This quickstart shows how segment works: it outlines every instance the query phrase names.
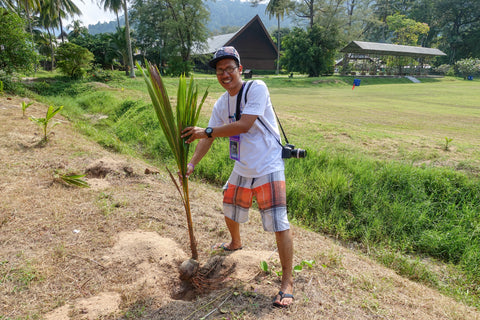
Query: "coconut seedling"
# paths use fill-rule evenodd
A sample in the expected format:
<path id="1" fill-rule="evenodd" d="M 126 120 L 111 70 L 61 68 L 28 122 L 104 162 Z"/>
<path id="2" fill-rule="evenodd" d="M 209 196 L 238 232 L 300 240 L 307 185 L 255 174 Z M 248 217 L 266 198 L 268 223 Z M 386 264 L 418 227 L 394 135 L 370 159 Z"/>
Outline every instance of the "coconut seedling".
<path id="1" fill-rule="evenodd" d="M 191 249 L 192 259 L 183 264 L 183 269 L 187 274 L 180 275 L 182 279 L 188 279 L 198 270 L 198 255 L 192 220 L 189 196 L 188 178 L 186 176 L 189 154 L 189 144 L 185 143 L 185 139 L 181 139 L 181 131 L 185 128 L 191 126 L 195 126 L 198 120 L 201 108 L 208 94 L 208 88 L 205 92 L 199 104 L 198 101 L 198 88 L 192 76 L 188 85 L 185 76 L 181 76 L 179 80 L 177 95 L 177 104 L 174 108 L 171 103 L 166 89 L 157 67 L 146 62 L 146 71 L 137 63 L 137 67 L 142 71 L 152 103 L 165 136 L 176 161 L 178 167 L 178 171 L 181 175 L 182 184 L 178 185 L 176 177 L 168 170 L 170 176 L 181 196 L 185 210 Z"/>
<path id="2" fill-rule="evenodd" d="M 22 114 L 24 118 L 26 115 L 26 109 L 32 105 L 33 103 L 34 102 L 29 102 L 28 104 L 24 101 L 22 101 Z"/>
<path id="3" fill-rule="evenodd" d="M 30 120 L 36 123 L 41 127 L 43 132 L 43 136 L 42 140 L 43 142 L 47 142 L 48 138 L 47 132 L 48 128 L 49 125 L 55 115 L 63 109 L 63 106 L 57 107 L 50 106 L 47 110 L 46 115 L 44 118 L 40 118 L 30 117 Z M 52 127 L 58 124 L 58 122 L 52 122 L 54 123 L 50 126 Z"/>

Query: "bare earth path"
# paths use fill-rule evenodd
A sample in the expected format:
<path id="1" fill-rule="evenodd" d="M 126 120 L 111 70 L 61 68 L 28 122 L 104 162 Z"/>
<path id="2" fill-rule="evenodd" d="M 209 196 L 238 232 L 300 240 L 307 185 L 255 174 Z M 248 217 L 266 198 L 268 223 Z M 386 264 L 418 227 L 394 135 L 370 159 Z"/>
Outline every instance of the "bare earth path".
<path id="1" fill-rule="evenodd" d="M 295 304 L 287 310 L 273 309 L 270 304 L 279 286 L 279 278 L 274 272 L 268 275 L 260 271 L 260 261 L 266 260 L 270 268 L 280 270 L 273 235 L 263 233 L 257 212 L 252 212 L 250 221 L 242 227 L 244 249 L 227 255 L 213 252 L 210 248 L 215 243 L 228 240 L 221 212 L 221 191 L 196 181 L 191 184 L 193 216 L 201 264 L 215 260 L 222 270 L 233 271 L 219 289 L 201 294 L 182 290 L 176 267 L 189 256 L 190 249 L 183 210 L 178 194 L 163 168 L 155 168 L 139 160 L 109 152 L 79 134 L 68 121 L 62 118 L 62 124 L 55 127 L 48 143 L 40 145 L 40 129 L 26 117 L 22 117 L 21 98 L 13 97 L 9 101 L 4 95 L 0 100 L 0 266 L 0 319 L 198 319 L 207 315 L 207 319 L 480 319 L 480 312 L 444 296 L 436 291 L 403 278 L 359 253 L 338 245 L 324 236 L 293 226 L 295 246 L 295 265 L 304 260 L 316 260 L 314 268 L 295 275 Z M 92 188 L 81 189 L 66 186 L 54 181 L 54 172 L 90 173 L 86 179 Z M 28 115 L 43 117 L 47 106 L 36 103 L 26 110 Z M 159 174 L 145 174 L 146 168 Z"/>

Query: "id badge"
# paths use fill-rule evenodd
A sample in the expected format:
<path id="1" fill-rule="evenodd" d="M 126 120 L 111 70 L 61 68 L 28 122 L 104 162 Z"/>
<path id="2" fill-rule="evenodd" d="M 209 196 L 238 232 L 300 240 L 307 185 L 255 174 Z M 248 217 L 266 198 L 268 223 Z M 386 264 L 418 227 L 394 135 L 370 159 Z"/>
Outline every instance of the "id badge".
<path id="1" fill-rule="evenodd" d="M 230 139 L 229 143 L 230 155 L 230 159 L 238 161 L 240 161 L 240 136 L 238 135 L 234 136 L 231 136 Z"/>

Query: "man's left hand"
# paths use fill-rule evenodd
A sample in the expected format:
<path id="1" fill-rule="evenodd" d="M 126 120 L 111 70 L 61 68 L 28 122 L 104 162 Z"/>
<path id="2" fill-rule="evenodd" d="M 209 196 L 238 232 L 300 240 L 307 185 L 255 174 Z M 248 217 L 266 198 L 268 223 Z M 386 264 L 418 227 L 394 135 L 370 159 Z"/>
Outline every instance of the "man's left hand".
<path id="1" fill-rule="evenodd" d="M 192 143 L 194 140 L 207 138 L 207 136 L 205 132 L 205 129 L 200 127 L 186 127 L 182 132 L 181 138 L 189 137 L 188 138 L 185 142 L 188 143 Z"/>

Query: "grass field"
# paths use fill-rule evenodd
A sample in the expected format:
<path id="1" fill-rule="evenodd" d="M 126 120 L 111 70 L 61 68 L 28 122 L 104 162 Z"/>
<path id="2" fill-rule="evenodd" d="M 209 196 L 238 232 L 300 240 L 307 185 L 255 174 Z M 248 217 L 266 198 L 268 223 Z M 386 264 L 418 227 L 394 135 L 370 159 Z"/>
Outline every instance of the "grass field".
<path id="1" fill-rule="evenodd" d="M 261 78 L 269 87 L 272 101 L 292 144 L 309 152 L 307 159 L 287 159 L 288 204 L 292 220 L 318 231 L 327 233 L 341 240 L 359 243 L 381 261 L 409 277 L 445 289 L 445 281 L 419 267 L 418 259 L 408 263 L 403 254 L 415 255 L 417 259 L 432 257 L 453 265 L 461 275 L 447 285 L 445 290 L 479 306 L 480 280 L 480 168 L 480 96 L 480 81 L 466 81 L 458 78 L 424 79 L 419 85 L 404 79 L 363 78 L 360 86 L 352 90 L 353 77 L 310 78 L 297 76 L 293 78 L 269 76 Z M 165 140 L 159 129 L 142 78 L 115 80 L 107 84 L 87 82 L 65 82 L 60 78 L 47 78 L 30 85 L 42 101 L 65 106 L 63 113 L 74 121 L 82 131 L 109 149 L 137 154 L 157 164 L 170 163 Z M 204 179 L 219 185 L 228 177 L 232 164 L 228 159 L 226 143 L 215 143 L 212 150 L 196 169 L 195 179 Z M 202 90 L 209 87 L 210 93 L 199 125 L 205 125 L 214 102 L 224 92 L 212 75 L 196 75 Z M 175 96 L 177 79 L 166 78 L 171 98 Z"/>

